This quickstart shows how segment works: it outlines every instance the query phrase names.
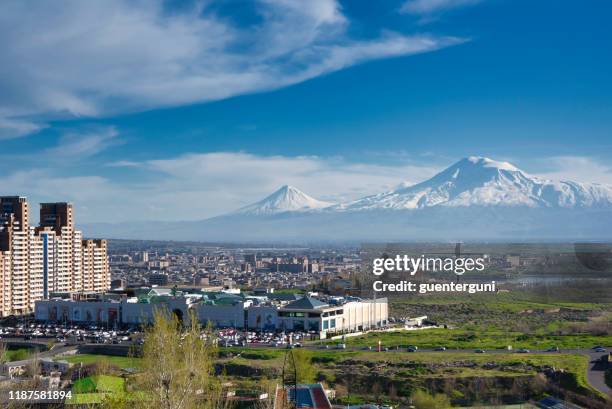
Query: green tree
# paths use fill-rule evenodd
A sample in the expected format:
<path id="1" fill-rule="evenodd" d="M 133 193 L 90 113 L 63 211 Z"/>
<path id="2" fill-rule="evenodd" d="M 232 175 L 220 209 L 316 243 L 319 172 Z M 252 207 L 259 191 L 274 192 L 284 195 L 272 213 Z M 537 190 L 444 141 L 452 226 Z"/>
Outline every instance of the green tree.
<path id="1" fill-rule="evenodd" d="M 210 330 L 202 334 L 202 329 L 193 313 L 189 325 L 185 330 L 175 316 L 159 311 L 155 313 L 153 326 L 145 330 L 141 371 L 136 377 L 137 389 L 143 393 L 142 398 L 134 400 L 146 408 L 167 409 L 214 409 L 222 407 L 224 403 L 220 382 L 214 375 L 213 361 L 216 351 Z"/>
<path id="2" fill-rule="evenodd" d="M 415 392 L 412 396 L 412 402 L 416 409 L 446 409 L 452 407 L 449 399 L 446 395 L 440 394 L 431 395 L 424 391 L 420 390 Z"/>

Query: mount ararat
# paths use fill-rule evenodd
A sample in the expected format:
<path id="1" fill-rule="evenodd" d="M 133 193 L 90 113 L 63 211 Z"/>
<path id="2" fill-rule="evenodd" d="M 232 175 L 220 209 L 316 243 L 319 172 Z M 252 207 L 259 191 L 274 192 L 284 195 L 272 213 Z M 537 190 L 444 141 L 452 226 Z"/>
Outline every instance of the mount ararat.
<path id="1" fill-rule="evenodd" d="M 506 162 L 501 162 L 482 157 L 469 157 L 461 160 L 429 179 L 417 184 L 369 196 L 348 203 L 332 203 L 316 199 L 292 186 L 284 186 L 260 201 L 224 215 L 200 221 L 178 222 L 139 222 L 116 224 L 92 224 L 84 226 L 87 235 L 112 238 L 151 239 L 186 240 L 220 242 L 302 242 L 325 241 L 429 241 L 488 240 L 504 241 L 521 240 L 531 241 L 538 240 L 556 241 L 567 240 L 604 240 L 612 238 L 612 186 L 602 184 L 547 180 L 529 174 Z"/>

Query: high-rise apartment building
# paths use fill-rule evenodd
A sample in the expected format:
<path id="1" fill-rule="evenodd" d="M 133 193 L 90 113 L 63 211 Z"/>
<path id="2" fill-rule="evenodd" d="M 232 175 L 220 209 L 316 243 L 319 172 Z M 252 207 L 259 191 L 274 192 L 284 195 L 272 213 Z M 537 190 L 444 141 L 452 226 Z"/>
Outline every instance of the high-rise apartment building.
<path id="1" fill-rule="evenodd" d="M 40 222 L 37 228 L 29 226 L 29 210 L 26 198 L 17 196 L 0 197 L 0 316 L 29 313 L 32 309 L 36 300 L 48 298 L 51 293 L 84 292 L 102 292 L 110 289 L 110 275 L 107 254 L 107 245 L 105 240 L 83 240 L 82 233 L 74 228 L 72 204 L 66 203 L 42 203 L 40 209 Z"/>

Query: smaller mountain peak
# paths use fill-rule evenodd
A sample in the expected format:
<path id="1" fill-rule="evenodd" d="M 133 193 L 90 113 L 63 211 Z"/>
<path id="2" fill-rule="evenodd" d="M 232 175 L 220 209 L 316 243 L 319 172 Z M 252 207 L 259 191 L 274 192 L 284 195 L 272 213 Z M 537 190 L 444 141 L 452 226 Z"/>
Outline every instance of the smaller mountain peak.
<path id="1" fill-rule="evenodd" d="M 257 203 L 244 207 L 236 211 L 236 213 L 243 214 L 259 214 L 257 215 L 272 214 L 293 211 L 308 211 L 325 208 L 334 204 L 313 198 L 297 188 L 290 185 L 283 185 L 273 193 Z"/>

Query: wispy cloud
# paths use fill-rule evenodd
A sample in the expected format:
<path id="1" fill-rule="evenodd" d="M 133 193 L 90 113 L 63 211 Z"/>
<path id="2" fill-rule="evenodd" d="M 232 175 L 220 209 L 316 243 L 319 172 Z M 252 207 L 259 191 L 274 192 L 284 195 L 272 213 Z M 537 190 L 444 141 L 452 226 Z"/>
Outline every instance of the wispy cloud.
<path id="1" fill-rule="evenodd" d="M 14 118 L 3 117 L 0 111 L 0 140 L 5 139 L 9 139 L 16 138 L 30 134 L 38 131 L 42 129 L 45 125 L 37 124 L 36 122 L 23 120 Z"/>
<path id="2" fill-rule="evenodd" d="M 556 156 L 554 157 L 546 158 L 540 162 L 540 166 L 545 166 L 547 170 L 537 173 L 538 176 L 548 179 L 555 180 L 568 180 L 580 182 L 599 183 L 612 185 L 612 167 L 609 163 L 605 163 L 595 158 L 583 156 Z"/>
<path id="3" fill-rule="evenodd" d="M 115 127 L 109 126 L 91 126 L 84 129 L 70 131 L 63 134 L 60 139 L 58 145 L 43 152 L 43 155 L 47 155 L 50 158 L 60 158 L 61 160 L 70 159 L 81 159 L 96 155 L 114 145 L 122 144 L 122 141 L 118 139 L 119 133 Z"/>
<path id="4" fill-rule="evenodd" d="M 263 156 L 242 152 L 215 152 L 211 153 L 194 153 L 158 160 L 112 162 L 111 166 L 121 166 L 125 168 L 120 177 L 110 176 L 80 175 L 65 176 L 58 174 L 55 168 L 41 168 L 9 174 L 0 187 L 0 194 L 26 194 L 34 201 L 70 200 L 74 202 L 81 221 L 101 221 L 101 215 L 113 214 L 113 221 L 138 220 L 197 220 L 225 213 L 261 199 L 284 184 L 291 184 L 320 199 L 337 202 L 351 200 L 366 195 L 392 189 L 405 180 L 416 182 L 428 178 L 441 168 L 433 165 L 406 164 L 380 165 L 347 161 L 341 157 L 291 156 Z"/>
<path id="5" fill-rule="evenodd" d="M 432 35 L 411 37 L 395 33 L 382 33 L 379 37 L 365 40 L 351 37 L 347 29 L 350 23 L 336 0 L 311 0 L 304 2 L 285 0 L 253 0 L 260 21 L 254 26 L 245 27 L 215 13 L 206 2 L 198 2 L 192 7 L 169 11 L 164 1 L 138 2 L 126 0 L 89 1 L 65 0 L 59 8 L 56 3 L 41 2 L 34 5 L 11 0 L 0 3 L 0 45 L 5 63 L 0 66 L 0 138 L 23 136 L 42 127 L 41 118 L 91 117 L 220 99 L 247 93 L 276 89 L 369 60 L 427 52 L 459 43 L 460 39 Z M 38 118 L 34 122 L 16 118 Z"/>
<path id="6" fill-rule="evenodd" d="M 273 156 L 257 155 L 245 152 L 214 152 L 210 153 L 192 153 L 161 159 L 136 161 L 130 160 L 113 162 L 108 165 L 125 168 L 120 172 L 104 172 L 107 167 L 89 169 L 66 176 L 62 169 L 50 163 L 40 163 L 37 168 L 7 174 L 0 186 L 0 194 L 26 194 L 32 202 L 65 200 L 74 201 L 79 222 L 106 221 L 119 222 L 133 220 L 196 220 L 226 213 L 261 199 L 284 184 L 291 184 L 320 199 L 335 202 L 343 202 L 393 189 L 400 185 L 406 186 L 425 180 L 451 164 L 448 159 L 410 157 L 398 158 L 390 163 L 378 164 L 350 161 L 341 157 L 295 156 Z M 549 179 L 612 184 L 612 169 L 606 164 L 590 157 L 567 156 L 563 157 L 543 157 L 523 170 Z"/>
<path id="7" fill-rule="evenodd" d="M 430 15 L 439 12 L 455 8 L 477 4 L 483 0 L 408 0 L 400 7 L 400 12 L 409 14 L 422 15 Z"/>

